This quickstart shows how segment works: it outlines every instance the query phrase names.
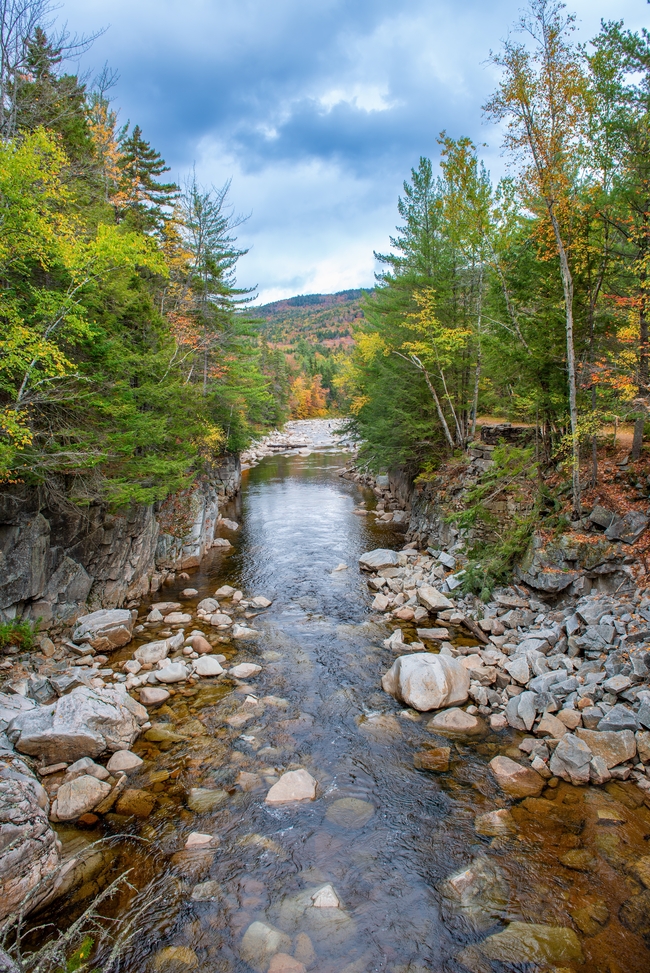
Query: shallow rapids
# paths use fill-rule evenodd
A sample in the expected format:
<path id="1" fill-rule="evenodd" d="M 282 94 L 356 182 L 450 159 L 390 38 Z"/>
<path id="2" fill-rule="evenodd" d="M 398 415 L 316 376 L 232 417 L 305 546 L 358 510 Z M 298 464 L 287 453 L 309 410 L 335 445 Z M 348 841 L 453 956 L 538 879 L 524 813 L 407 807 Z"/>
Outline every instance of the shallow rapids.
<path id="1" fill-rule="evenodd" d="M 541 798 L 511 803 L 500 791 L 486 768 L 490 757 L 517 746 L 516 733 L 450 741 L 426 730 L 426 716 L 405 711 L 381 690 L 380 679 L 395 657 L 382 644 L 390 629 L 370 620 L 368 588 L 356 562 L 363 550 L 402 546 L 403 534 L 362 514 L 375 503 L 372 493 L 338 476 L 350 456 L 332 449 L 305 455 L 276 455 L 245 473 L 241 497 L 226 514 L 242 524 L 228 553 L 215 552 L 189 582 L 199 593 L 192 606 L 225 583 L 273 599 L 272 606 L 249 622 L 262 633 L 254 642 L 224 644 L 228 662 L 257 662 L 262 673 L 238 685 L 203 680 L 199 686 L 180 690 L 151 717 L 159 731 L 133 748 L 146 762 L 128 785 L 148 792 L 155 803 L 148 817 L 109 815 L 93 830 L 59 825 L 64 846 L 81 848 L 99 837 L 115 836 L 102 852 L 89 858 L 82 889 L 69 898 L 63 919 L 78 911 L 82 900 L 128 866 L 136 889 L 153 879 L 158 883 L 119 968 L 126 973 L 196 970 L 200 973 L 296 973 L 301 967 L 317 973 L 436 973 L 466 970 L 587 970 L 594 973 L 641 973 L 650 969 L 650 954 L 641 933 L 650 931 L 650 905 L 636 932 L 618 918 L 623 902 L 644 891 L 634 863 L 650 853 L 650 815 L 635 786 L 615 783 L 603 788 L 548 787 Z M 523 963 L 521 954 L 487 956 L 471 948 L 514 922 L 571 928 L 582 953 Z M 263 798 L 282 772 L 304 767 L 319 783 L 315 802 L 270 808 Z M 452 747 L 448 772 L 414 770 L 414 754 L 432 746 Z M 510 825 L 494 834 L 478 834 L 475 817 L 500 808 L 511 808 Z M 183 846 L 190 831 L 217 836 L 217 848 L 188 852 Z M 277 930 L 275 957 L 267 951 L 258 922 Z M 136 898 L 126 889 L 113 913 L 125 920 Z M 328 885 L 329 907 L 314 908 L 313 896 Z M 185 581 L 154 597 L 177 599 Z M 469 868 L 467 876 L 449 884 L 446 879 Z"/>

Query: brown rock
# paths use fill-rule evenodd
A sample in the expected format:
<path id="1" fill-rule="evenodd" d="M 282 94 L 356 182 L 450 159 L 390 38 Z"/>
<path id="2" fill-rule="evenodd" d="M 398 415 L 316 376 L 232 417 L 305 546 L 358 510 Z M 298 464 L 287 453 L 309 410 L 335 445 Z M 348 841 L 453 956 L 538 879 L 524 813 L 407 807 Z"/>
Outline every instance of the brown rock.
<path id="1" fill-rule="evenodd" d="M 447 747 L 439 747 L 419 752 L 414 755 L 414 768 L 422 770 L 440 772 L 446 772 L 449 768 L 451 748 Z"/>
<path id="2" fill-rule="evenodd" d="M 127 788 L 120 796 L 114 808 L 118 814 L 133 816 L 140 818 L 147 818 L 154 808 L 156 801 L 155 797 L 147 791 L 134 788 Z"/>
<path id="3" fill-rule="evenodd" d="M 545 785 L 544 779 L 531 768 L 526 767 L 505 756 L 499 755 L 490 760 L 489 767 L 497 782 L 504 792 L 515 798 L 519 798 L 531 796 L 538 797 Z"/>
<path id="4" fill-rule="evenodd" d="M 582 719 L 580 713 L 573 709 L 564 709 L 555 714 L 556 718 L 562 722 L 570 730 L 574 730 L 581 725 Z"/>
<path id="5" fill-rule="evenodd" d="M 552 713 L 545 713 L 540 721 L 539 725 L 535 729 L 535 733 L 539 736 L 543 736 L 550 737 L 557 740 L 569 731 L 565 723 L 557 718 Z"/>
<path id="6" fill-rule="evenodd" d="M 594 755 L 603 758 L 608 769 L 632 759 L 636 756 L 636 740 L 632 730 L 610 731 L 598 731 L 580 728 L 576 729 L 576 736 L 585 742 Z"/>
<path id="7" fill-rule="evenodd" d="M 193 650 L 199 654 L 207 654 L 212 651 L 212 647 L 208 640 L 204 637 L 199 635 L 194 635 L 187 640 Z"/>

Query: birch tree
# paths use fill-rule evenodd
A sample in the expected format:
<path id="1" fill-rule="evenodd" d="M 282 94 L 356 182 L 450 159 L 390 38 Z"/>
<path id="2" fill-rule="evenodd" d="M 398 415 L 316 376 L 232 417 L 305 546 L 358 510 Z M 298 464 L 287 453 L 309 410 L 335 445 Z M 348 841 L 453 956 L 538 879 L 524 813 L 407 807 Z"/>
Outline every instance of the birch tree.
<path id="1" fill-rule="evenodd" d="M 534 211 L 541 205 L 550 226 L 558 258 L 564 298 L 568 392 L 571 434 L 573 505 L 575 514 L 580 514 L 580 466 L 576 363 L 574 340 L 574 282 L 571 264 L 570 239 L 567 229 L 573 199 L 578 185 L 581 147 L 586 115 L 585 78 L 579 50 L 570 42 L 576 16 L 565 13 L 565 5 L 557 0 L 529 0 L 529 11 L 522 16 L 514 31 L 519 39 L 508 37 L 500 54 L 492 54 L 492 61 L 503 73 L 495 93 L 484 109 L 493 121 L 505 123 L 504 147 L 511 152 L 518 171 L 519 186 L 524 203 Z"/>

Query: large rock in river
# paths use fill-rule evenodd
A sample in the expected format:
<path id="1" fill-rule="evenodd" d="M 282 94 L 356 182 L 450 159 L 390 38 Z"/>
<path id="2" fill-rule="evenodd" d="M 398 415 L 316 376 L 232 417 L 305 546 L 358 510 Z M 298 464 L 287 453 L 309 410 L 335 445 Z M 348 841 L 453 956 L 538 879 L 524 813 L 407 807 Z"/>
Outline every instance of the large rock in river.
<path id="1" fill-rule="evenodd" d="M 7 729 L 7 735 L 19 751 L 40 758 L 45 765 L 62 761 L 73 762 L 84 756 L 95 757 L 108 750 L 113 752 L 130 748 L 140 732 L 140 725 L 148 720 L 147 710 L 129 696 L 122 686 L 99 689 L 76 688 L 53 704 L 37 707 L 22 713 L 13 719 Z"/>
<path id="2" fill-rule="evenodd" d="M 399 560 L 398 553 L 394 551 L 386 549 L 378 549 L 362 554 L 359 558 L 359 563 L 362 568 L 369 571 L 378 571 L 388 567 L 395 567 L 399 565 Z"/>
<path id="3" fill-rule="evenodd" d="M 385 691 L 400 701 L 420 711 L 426 711 L 454 706 L 467 700 L 470 682 L 469 672 L 459 661 L 451 657 L 426 653 L 415 653 L 407 656 L 400 656 L 382 679 L 382 686 Z"/>
<path id="4" fill-rule="evenodd" d="M 23 907 L 29 913 L 50 889 L 46 881 L 55 873 L 60 861 L 60 844 L 48 821 L 49 802 L 44 788 L 20 759 L 4 752 L 0 757 L 0 873 L 0 920 L 19 907 Z M 26 898 L 31 892 L 31 902 Z"/>
<path id="5" fill-rule="evenodd" d="M 134 623 L 134 619 L 130 611 L 123 609 L 102 609 L 81 617 L 77 621 L 72 637 L 74 642 L 79 643 L 87 642 L 98 652 L 103 653 L 120 647 L 131 641 Z"/>

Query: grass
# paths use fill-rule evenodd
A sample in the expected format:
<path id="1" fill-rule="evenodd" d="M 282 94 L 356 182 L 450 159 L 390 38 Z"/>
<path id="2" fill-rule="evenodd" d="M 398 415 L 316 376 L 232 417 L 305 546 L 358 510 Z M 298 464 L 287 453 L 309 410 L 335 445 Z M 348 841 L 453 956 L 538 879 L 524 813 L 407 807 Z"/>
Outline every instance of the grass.
<path id="1" fill-rule="evenodd" d="M 33 624 L 28 621 L 11 620 L 0 624 L 0 651 L 14 645 L 21 649 L 30 649 L 34 647 L 35 641 L 35 637 L 38 627 L 38 622 Z"/>

